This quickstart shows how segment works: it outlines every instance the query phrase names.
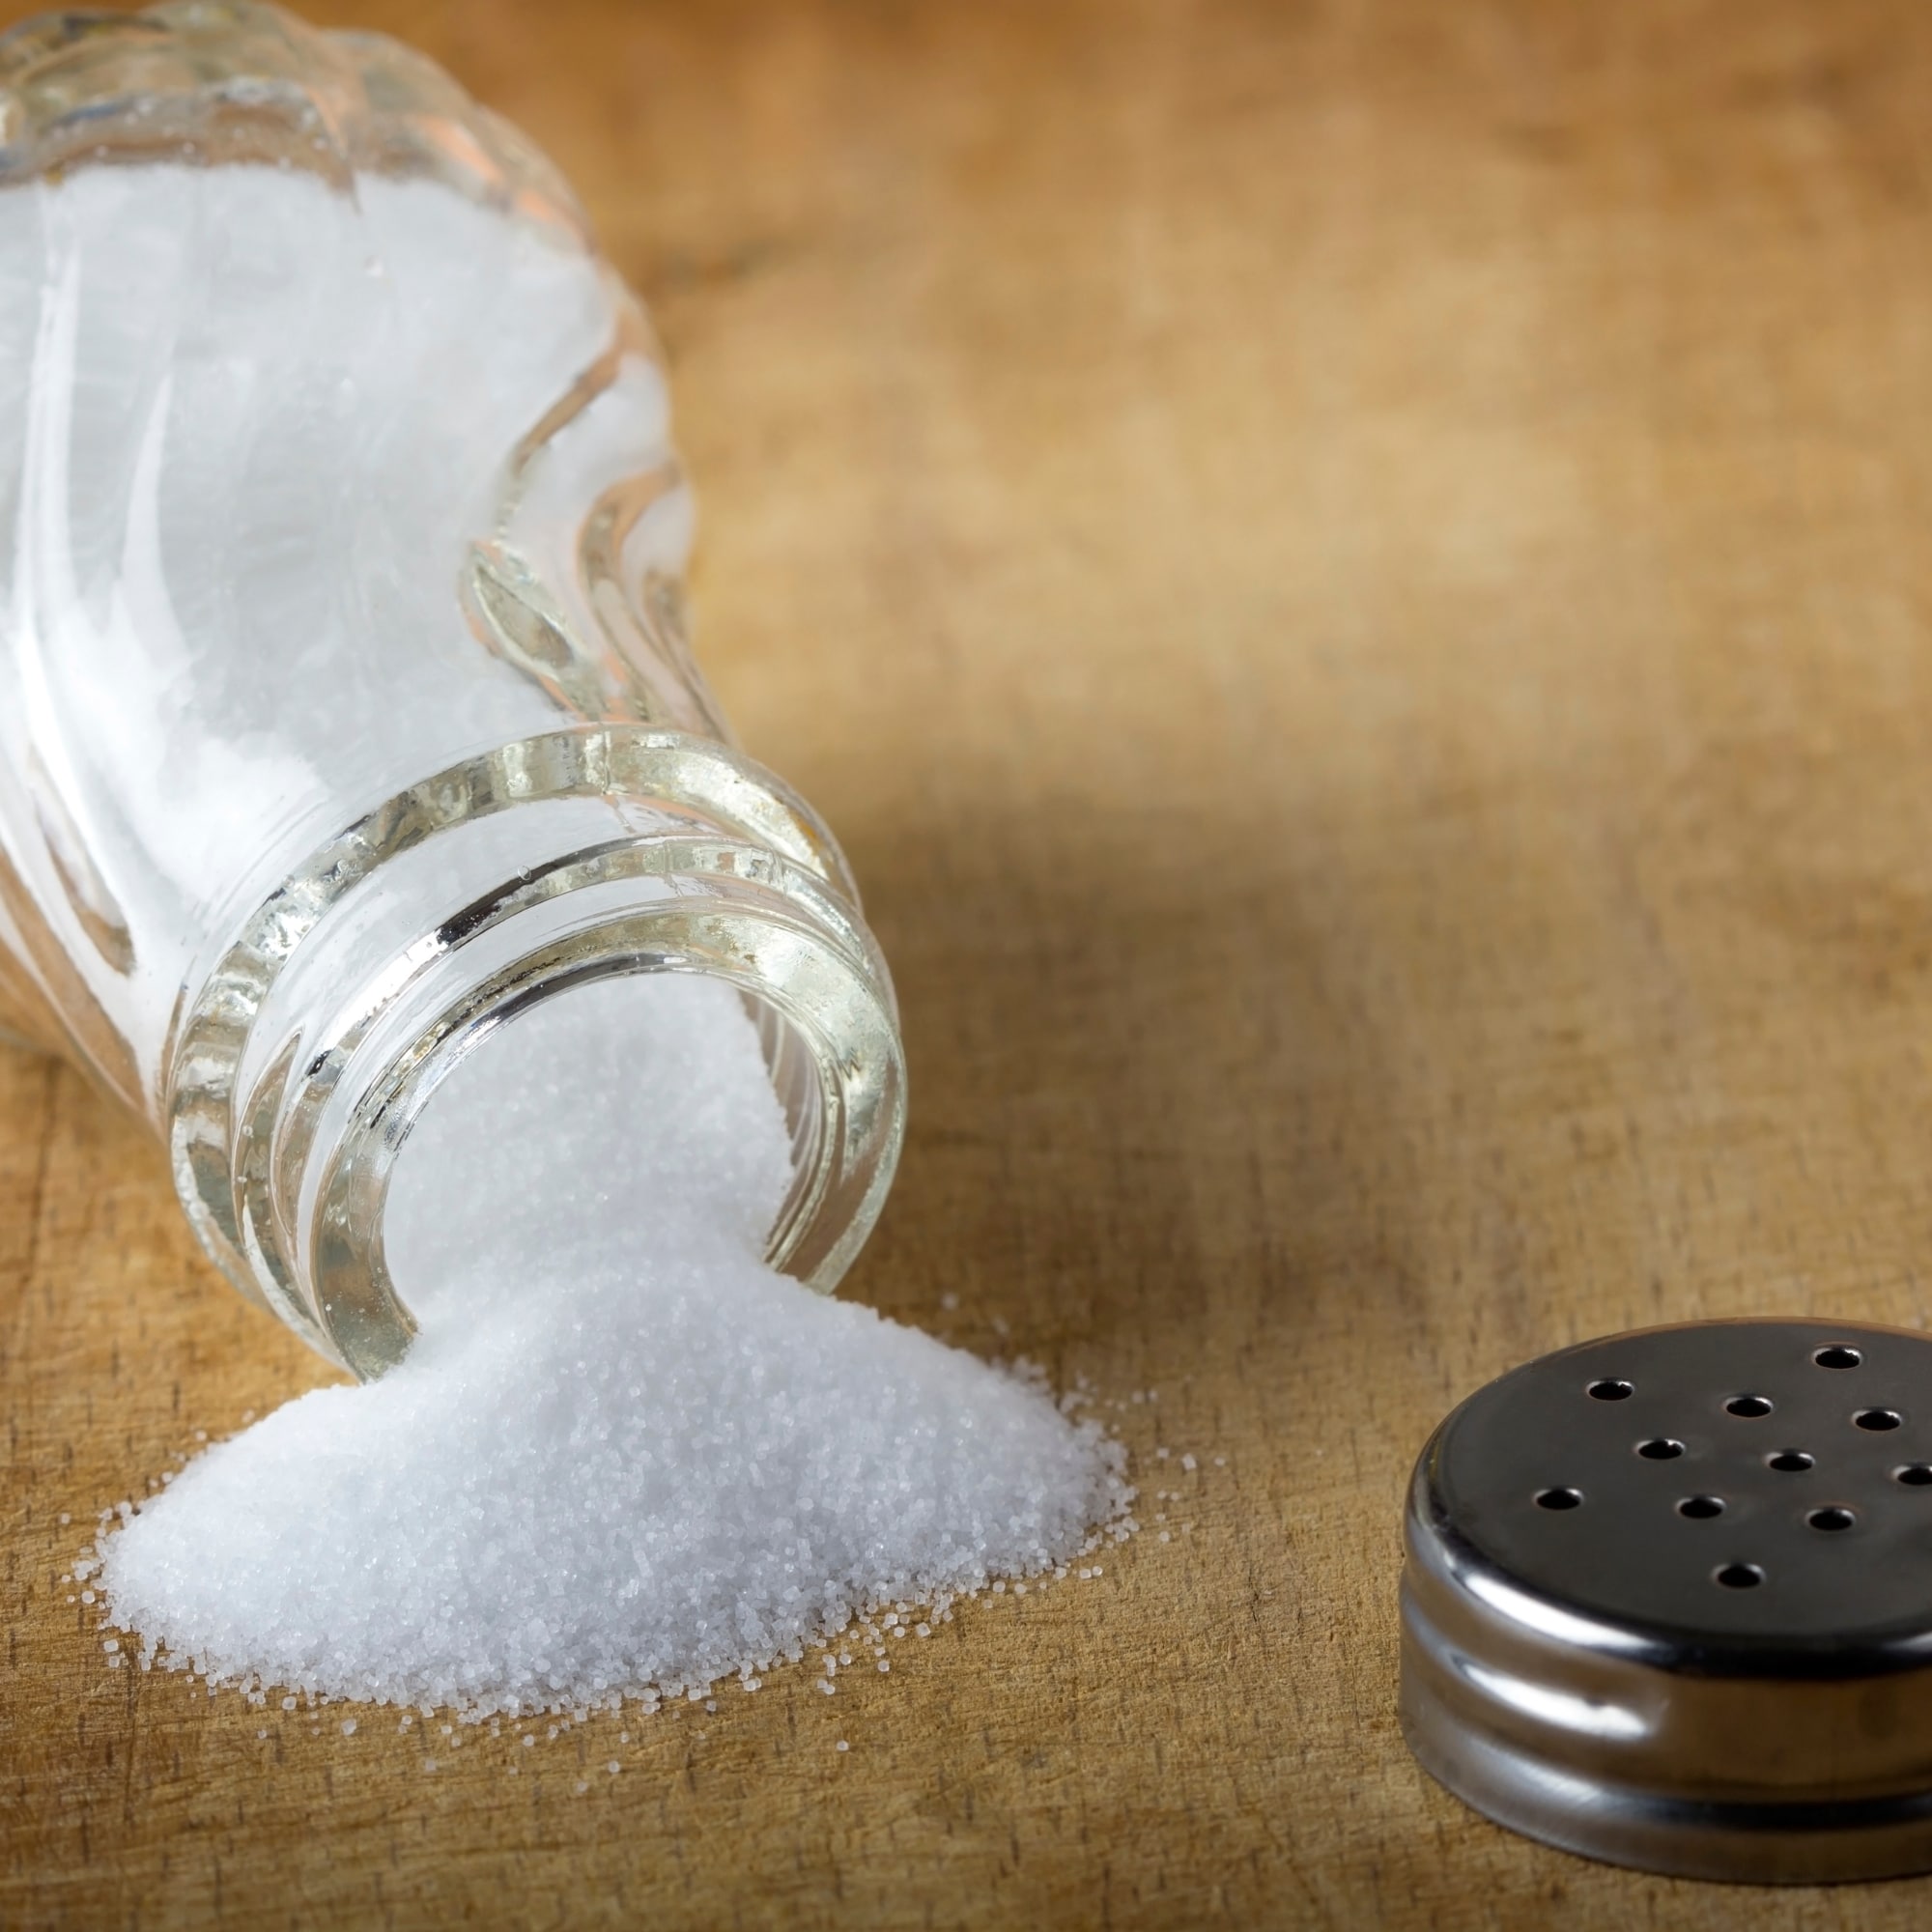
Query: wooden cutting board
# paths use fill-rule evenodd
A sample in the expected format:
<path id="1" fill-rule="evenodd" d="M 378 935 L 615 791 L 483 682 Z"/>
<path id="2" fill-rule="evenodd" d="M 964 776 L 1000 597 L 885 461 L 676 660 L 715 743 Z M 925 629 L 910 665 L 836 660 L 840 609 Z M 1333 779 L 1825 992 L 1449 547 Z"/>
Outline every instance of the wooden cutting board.
<path id="1" fill-rule="evenodd" d="M 394 1713 L 266 1713 L 107 1662 L 92 1611 L 60 1582 L 95 1519 L 197 1443 L 323 1379 L 323 1368 L 200 1263 L 150 1142 L 53 1065 L 0 1051 L 0 1372 L 7 1421 L 0 1747 L 0 1920 L 9 1926 L 908 1926 L 1912 1927 L 1932 1918 L 1932 1884 L 1773 1894 L 1649 1881 L 1543 1851 L 1472 1818 L 1411 1767 L 1392 1716 L 1400 1492 L 1415 1450 L 1450 1403 L 1514 1362 L 1586 1335 L 1672 1318 L 1813 1312 L 1923 1325 L 1932 1251 L 1932 13 L 1872 0 L 1218 4 L 317 0 L 317 15 L 411 37 L 554 153 L 663 327 L 707 522 L 696 591 L 703 656 L 747 742 L 824 809 L 850 848 L 903 997 L 916 1113 L 896 1193 L 848 1292 L 970 1347 L 1093 1379 L 1134 1454 L 1148 1530 L 1095 1579 L 986 1602 L 828 1699 L 798 1670 L 648 1720 L 601 1719 L 535 1747 L 399 1734 Z"/>

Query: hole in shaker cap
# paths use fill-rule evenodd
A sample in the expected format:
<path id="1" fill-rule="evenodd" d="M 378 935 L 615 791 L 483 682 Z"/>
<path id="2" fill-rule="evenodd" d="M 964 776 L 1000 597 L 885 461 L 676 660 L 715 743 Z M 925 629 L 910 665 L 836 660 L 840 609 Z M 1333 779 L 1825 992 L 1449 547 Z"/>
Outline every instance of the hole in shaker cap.
<path id="1" fill-rule="evenodd" d="M 1612 1402 L 1626 1400 L 1634 1393 L 1634 1385 L 1629 1381 L 1616 1378 L 1603 1378 L 1590 1384 L 1587 1391 L 1590 1397 L 1598 1401 Z"/>
<path id="2" fill-rule="evenodd" d="M 1747 1589 L 1758 1587 L 1765 1579 L 1765 1573 L 1758 1565 L 1748 1563 L 1735 1562 L 1724 1565 L 1715 1572 L 1714 1579 L 1719 1586 L 1729 1589 Z"/>
<path id="3" fill-rule="evenodd" d="M 1722 1514 L 1726 1506 L 1723 1498 L 1707 1494 L 1696 1494 L 1682 1499 L 1677 1506 L 1678 1513 L 1684 1517 L 1695 1520 L 1705 1520 L 1717 1517 Z"/>
<path id="4" fill-rule="evenodd" d="M 1826 1369 L 1846 1370 L 1860 1366 L 1862 1359 L 1861 1351 L 1848 1346 L 1835 1345 L 1822 1348 L 1815 1351 L 1812 1358 L 1816 1365 Z"/>
<path id="5" fill-rule="evenodd" d="M 1923 1487 L 1932 1486 L 1932 1464 L 1922 1463 L 1907 1464 L 1894 1472 L 1894 1480 L 1906 1487 Z"/>
<path id="6" fill-rule="evenodd" d="M 1724 1405 L 1725 1411 L 1735 1417 L 1749 1419 L 1760 1418 L 1772 1412 L 1774 1405 L 1769 1398 L 1758 1394 L 1742 1394 L 1727 1400 Z"/>
<path id="7" fill-rule="evenodd" d="M 1880 1408 L 1869 1408 L 1858 1412 L 1853 1419 L 1857 1427 L 1867 1432 L 1885 1432 L 1894 1430 L 1901 1426 L 1902 1418 L 1896 1411 Z"/>
<path id="8" fill-rule="evenodd" d="M 1571 1487 L 1557 1487 L 1543 1490 L 1536 1494 L 1535 1501 L 1540 1508 L 1552 1511 L 1569 1511 L 1580 1506 L 1583 1500 L 1582 1492 Z"/>
<path id="9" fill-rule="evenodd" d="M 1811 1511 L 1805 1520 L 1815 1530 L 1833 1532 L 1847 1530 L 1855 1525 L 1857 1519 L 1854 1511 L 1840 1506 L 1830 1506 Z"/>
<path id="10" fill-rule="evenodd" d="M 1668 1438 L 1654 1438 L 1637 1444 L 1635 1453 L 1646 1460 L 1659 1461 L 1674 1460 L 1686 1453 L 1683 1442 Z"/>
<path id="11" fill-rule="evenodd" d="M 1805 1451 L 1790 1449 L 1774 1453 L 1767 1458 L 1767 1465 L 1773 1470 L 1785 1473 L 1799 1473 L 1810 1470 L 1815 1464 L 1815 1458 Z"/>

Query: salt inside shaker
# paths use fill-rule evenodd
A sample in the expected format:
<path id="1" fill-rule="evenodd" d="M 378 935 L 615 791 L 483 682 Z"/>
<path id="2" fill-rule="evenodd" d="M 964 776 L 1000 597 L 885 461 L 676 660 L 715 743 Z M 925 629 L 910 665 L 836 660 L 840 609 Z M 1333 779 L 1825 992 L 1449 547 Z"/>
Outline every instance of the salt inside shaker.
<path id="1" fill-rule="evenodd" d="M 384 1200 L 412 1123 L 450 1071 L 535 1004 L 597 979 L 668 972 L 708 975 L 736 987 L 755 1016 L 793 1136 L 794 1182 L 767 1243 L 774 1264 L 825 1290 L 836 1284 L 883 1205 L 903 1131 L 904 1071 L 892 986 L 838 847 L 808 804 L 738 749 L 690 657 L 681 603 L 691 498 L 669 439 L 665 369 L 642 312 L 597 251 L 570 191 L 526 141 L 424 59 L 377 35 L 316 32 L 270 7 L 192 0 L 131 15 L 51 14 L 0 41 L 0 1026 L 69 1055 L 165 1137 L 184 1208 L 227 1277 L 326 1353 L 366 1378 L 397 1360 L 412 1330 L 384 1260 Z"/>

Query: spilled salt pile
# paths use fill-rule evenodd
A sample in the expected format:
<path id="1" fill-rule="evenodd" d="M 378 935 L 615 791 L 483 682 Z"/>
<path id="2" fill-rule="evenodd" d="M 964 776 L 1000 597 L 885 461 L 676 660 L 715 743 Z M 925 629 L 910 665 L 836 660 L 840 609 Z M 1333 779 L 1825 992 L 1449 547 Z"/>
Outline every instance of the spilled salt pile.
<path id="1" fill-rule="evenodd" d="M 1093 1424 L 1070 1421 L 1041 1389 L 859 1306 L 817 1295 L 764 1266 L 759 1248 L 790 1177 L 787 1136 L 753 1025 L 725 986 L 661 976 L 581 988 L 523 1017 L 474 1053 L 433 1101 L 399 1165 L 387 1228 L 392 1273 L 422 1323 L 411 1354 L 381 1382 L 310 1393 L 198 1459 L 100 1546 L 100 1581 L 114 1624 L 214 1680 L 481 1712 L 576 1706 L 755 1672 L 881 1602 L 938 1599 L 1067 1560 L 1124 1514 L 1120 1450 Z"/>

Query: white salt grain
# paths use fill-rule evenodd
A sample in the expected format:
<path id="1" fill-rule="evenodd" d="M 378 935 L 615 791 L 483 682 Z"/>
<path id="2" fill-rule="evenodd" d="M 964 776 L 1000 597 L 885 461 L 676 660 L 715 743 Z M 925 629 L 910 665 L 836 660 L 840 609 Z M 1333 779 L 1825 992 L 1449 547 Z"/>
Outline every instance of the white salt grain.
<path id="1" fill-rule="evenodd" d="M 101 1545 L 101 1577 L 115 1621 L 210 1679 L 476 1713 L 578 1710 L 659 1687 L 697 1701 L 725 1673 L 751 1676 L 884 1603 L 919 1604 L 1061 1564 L 1127 1506 L 1119 1451 L 1094 1424 L 1072 1424 L 1041 1389 L 854 1304 L 817 1295 L 765 1266 L 759 1250 L 789 1181 L 789 1141 L 753 1024 L 730 990 L 708 980 L 668 976 L 602 983 L 558 997 L 498 1031 L 450 1077 L 415 1129 L 398 1167 L 385 1234 L 392 1270 L 422 1326 L 409 1357 L 379 1383 L 314 1391 L 203 1455 Z"/>

